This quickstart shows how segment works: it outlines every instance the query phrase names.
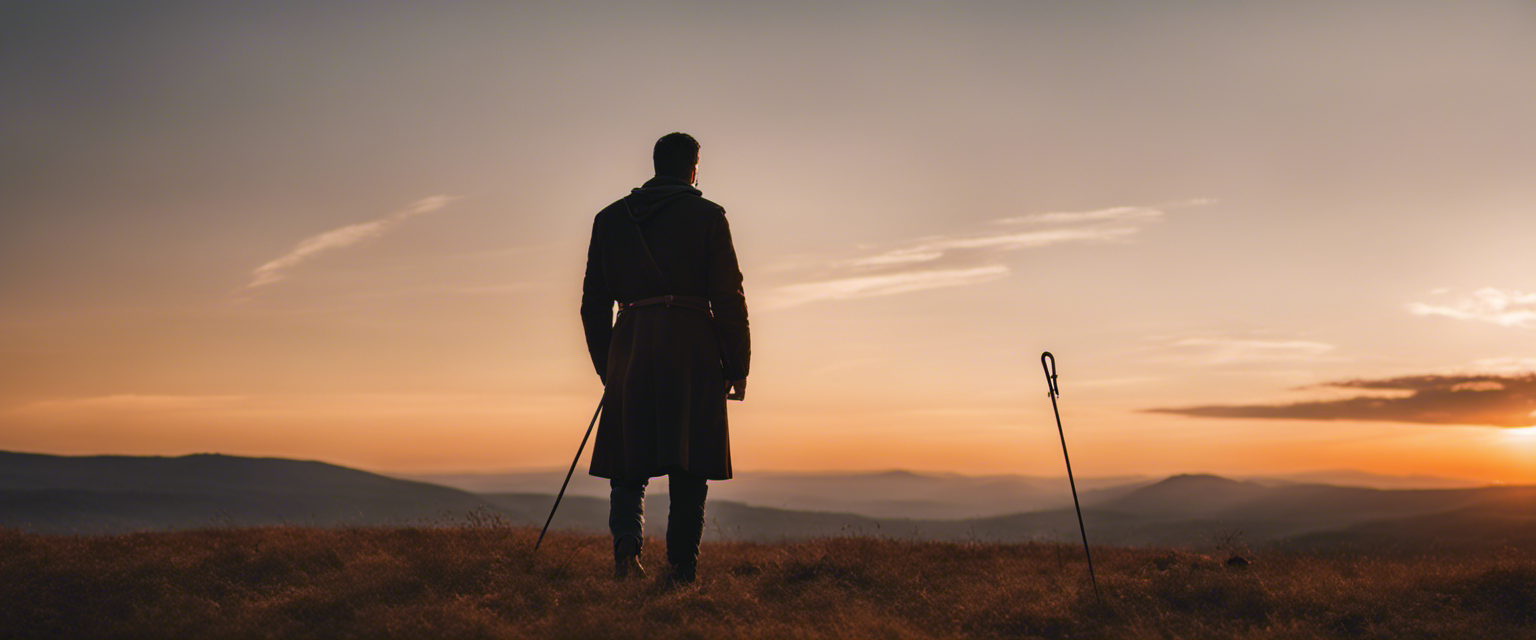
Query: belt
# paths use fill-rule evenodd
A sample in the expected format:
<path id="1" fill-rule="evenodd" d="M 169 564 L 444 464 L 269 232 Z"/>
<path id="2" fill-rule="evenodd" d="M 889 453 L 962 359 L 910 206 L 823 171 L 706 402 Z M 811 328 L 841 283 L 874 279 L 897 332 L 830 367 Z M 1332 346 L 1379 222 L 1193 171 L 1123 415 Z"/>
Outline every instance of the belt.
<path id="1" fill-rule="evenodd" d="M 708 299 L 703 297 L 691 296 L 667 295 L 643 299 L 628 303 L 618 302 L 620 314 L 635 307 L 659 305 L 682 307 L 703 311 L 707 313 L 711 311 Z"/>

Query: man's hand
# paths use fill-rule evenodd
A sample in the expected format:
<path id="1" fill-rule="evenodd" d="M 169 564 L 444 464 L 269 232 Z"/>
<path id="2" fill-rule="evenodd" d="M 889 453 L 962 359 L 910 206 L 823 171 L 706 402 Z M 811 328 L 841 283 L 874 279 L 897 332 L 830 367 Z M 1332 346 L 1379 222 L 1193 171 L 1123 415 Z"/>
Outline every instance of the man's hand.
<path id="1" fill-rule="evenodd" d="M 740 401 L 744 400 L 745 395 L 746 379 L 731 381 L 728 384 L 727 394 L 726 398 L 729 400 L 735 400 Z"/>

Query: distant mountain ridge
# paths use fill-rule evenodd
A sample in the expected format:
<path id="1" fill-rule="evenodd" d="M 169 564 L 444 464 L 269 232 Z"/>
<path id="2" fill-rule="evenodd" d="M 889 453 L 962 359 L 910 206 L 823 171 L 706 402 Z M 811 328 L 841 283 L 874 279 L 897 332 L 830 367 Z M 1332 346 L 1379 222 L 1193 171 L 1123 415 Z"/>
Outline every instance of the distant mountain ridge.
<path id="1" fill-rule="evenodd" d="M 515 525 L 540 526 L 553 500 L 554 483 L 537 491 L 476 493 L 313 461 L 203 454 L 177 457 L 93 456 L 70 457 L 0 451 L 0 525 L 32 531 L 89 533 L 278 524 L 325 526 L 424 526 L 464 524 L 471 513 Z M 1536 544 L 1536 486 L 1398 490 L 1234 479 L 1208 474 L 1182 474 L 1158 480 L 1131 479 L 1121 484 L 1082 482 L 1083 516 L 1092 544 L 1196 546 L 1235 537 L 1252 544 L 1279 544 L 1313 548 L 1364 545 L 1422 548 L 1435 545 Z M 844 503 L 867 506 L 878 502 L 896 516 L 774 506 L 721 498 L 721 490 L 738 480 L 712 485 L 707 538 L 767 541 L 821 536 L 868 535 L 929 540 L 1026 541 L 1073 541 L 1078 527 L 1064 483 L 1018 476 L 983 477 L 905 472 L 869 474 L 786 474 L 744 484 L 738 495 L 784 500 L 785 496 L 819 495 L 812 508 Z M 1014 505 L 1057 492 L 1053 505 L 978 517 L 934 518 L 926 506 L 960 494 L 976 503 L 1019 490 Z M 564 502 L 554 528 L 606 531 L 607 499 L 572 493 Z M 664 531 L 667 498 L 654 496 L 647 506 L 650 534 Z M 898 491 L 879 502 L 881 488 Z"/>
<path id="2" fill-rule="evenodd" d="M 858 514 L 866 517 L 955 520 L 990 517 L 1071 507 L 1071 494 L 1065 477 L 1009 474 L 970 476 L 956 473 L 888 470 L 865 472 L 801 472 L 741 471 L 733 481 L 711 483 L 711 499 L 732 501 L 769 508 Z M 1467 488 L 1486 485 L 1461 479 L 1426 476 L 1394 476 L 1364 472 L 1336 470 L 1283 475 L 1230 478 L 1211 474 L 1182 474 L 1193 477 L 1219 477 L 1230 482 L 1247 482 L 1250 490 L 1305 484 L 1328 484 L 1382 489 Z M 398 477 L 449 486 L 477 493 L 533 494 L 554 492 L 562 483 L 566 470 L 436 474 L 394 474 Z M 1165 479 L 1126 474 L 1122 476 L 1077 478 L 1077 487 L 1085 505 L 1101 503 Z M 567 495 L 607 498 L 608 481 L 588 475 L 580 468 L 572 479 Z M 666 493 L 665 482 L 653 483 L 651 494 Z"/>
<path id="3" fill-rule="evenodd" d="M 1254 476 L 1240 476 L 1235 479 L 1249 480 L 1265 484 L 1325 484 L 1380 489 L 1455 489 L 1491 486 L 1490 483 L 1459 478 L 1418 474 L 1401 475 L 1381 474 L 1348 469 L 1334 469 L 1303 472 Z"/>
<path id="4" fill-rule="evenodd" d="M 217 525 L 303 524 L 324 526 L 347 524 L 407 524 L 428 522 L 486 507 L 474 494 L 447 487 L 389 477 L 316 461 L 201 454 L 176 457 L 122 456 L 58 456 L 0 451 L 0 525 L 45 531 L 80 532 L 199 527 Z"/>
<path id="5" fill-rule="evenodd" d="M 1137 489 L 1115 499 L 1095 503 L 1096 507 L 1103 510 L 1130 514 L 1154 516 L 1178 512 L 1185 516 L 1207 516 L 1220 513 L 1237 505 L 1255 500 L 1272 490 L 1255 482 L 1234 480 L 1210 474 L 1179 474 Z"/>
<path id="6" fill-rule="evenodd" d="M 233 488 L 275 491 L 301 491 L 318 483 L 333 489 L 369 491 L 382 485 L 399 486 L 401 482 L 430 487 L 434 485 L 398 479 L 318 461 L 234 456 L 212 453 L 193 454 L 175 457 L 102 455 L 98 456 L 61 456 L 0 451 L 0 489 L 80 489 L 210 491 Z"/>
<path id="7" fill-rule="evenodd" d="M 1066 478 L 1013 475 L 966 476 L 961 474 L 890 470 L 870 472 L 740 472 L 731 481 L 710 483 L 710 500 L 726 500 L 767 508 L 856 514 L 876 518 L 963 519 L 1071 506 L 1071 496 Z M 471 474 L 403 474 L 398 477 L 447 485 L 478 493 L 530 494 L 554 492 L 561 485 L 565 470 Z M 1087 492 L 1105 490 L 1120 491 L 1157 480 L 1143 475 L 1078 479 L 1078 489 Z M 607 480 L 592 477 L 579 468 L 567 494 L 603 498 L 609 494 Z M 666 493 L 666 482 L 654 482 L 650 494 Z"/>

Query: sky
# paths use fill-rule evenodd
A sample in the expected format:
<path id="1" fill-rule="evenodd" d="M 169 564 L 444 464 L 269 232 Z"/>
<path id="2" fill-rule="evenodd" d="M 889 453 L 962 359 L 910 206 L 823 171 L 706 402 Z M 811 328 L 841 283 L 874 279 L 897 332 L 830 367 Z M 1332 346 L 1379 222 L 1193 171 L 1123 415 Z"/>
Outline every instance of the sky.
<path id="1" fill-rule="evenodd" d="M 4 3 L 0 18 L 0 449 L 69 454 L 221 453 L 309 458 L 398 473 L 566 466 L 602 391 L 584 347 L 577 306 L 592 215 L 651 176 L 650 147 L 660 134 L 685 130 L 701 141 L 700 189 L 728 210 L 751 313 L 755 355 L 746 402 L 730 404 L 731 441 L 737 470 L 922 470 L 1059 476 L 1064 471 L 1039 353 L 1058 357 L 1061 417 L 1077 474 L 1259 473 L 1341 468 L 1536 483 L 1536 74 L 1536 10 L 1528 1 L 1410 2 L 550 3 Z"/>

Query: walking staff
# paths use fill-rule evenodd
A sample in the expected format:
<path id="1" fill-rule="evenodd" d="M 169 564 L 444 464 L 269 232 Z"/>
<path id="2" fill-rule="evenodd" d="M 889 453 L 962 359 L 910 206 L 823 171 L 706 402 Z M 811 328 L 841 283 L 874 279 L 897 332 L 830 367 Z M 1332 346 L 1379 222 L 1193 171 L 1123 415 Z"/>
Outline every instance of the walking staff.
<path id="1" fill-rule="evenodd" d="M 600 414 L 602 409 L 602 402 L 600 401 L 576 454 L 575 458 L 567 474 L 549 515 L 534 548 L 534 552 L 537 552 L 546 534 L 565 492 L 572 475 Z"/>
<path id="2" fill-rule="evenodd" d="M 1091 580 L 1097 601 L 1102 604 L 1102 598 L 1097 587 L 1092 560 L 1080 506 L 1071 469 L 1067 448 L 1056 399 L 1060 395 L 1057 380 L 1055 357 L 1047 351 L 1042 353 L 1041 359 L 1048 385 L 1048 394 L 1051 399 L 1053 410 L 1061 440 L 1068 476 L 1086 555 Z"/>

